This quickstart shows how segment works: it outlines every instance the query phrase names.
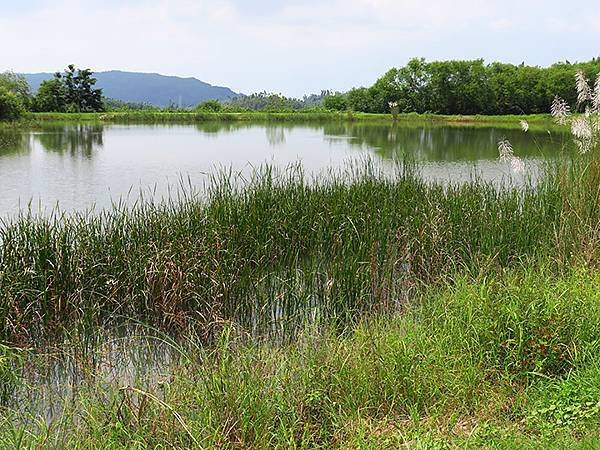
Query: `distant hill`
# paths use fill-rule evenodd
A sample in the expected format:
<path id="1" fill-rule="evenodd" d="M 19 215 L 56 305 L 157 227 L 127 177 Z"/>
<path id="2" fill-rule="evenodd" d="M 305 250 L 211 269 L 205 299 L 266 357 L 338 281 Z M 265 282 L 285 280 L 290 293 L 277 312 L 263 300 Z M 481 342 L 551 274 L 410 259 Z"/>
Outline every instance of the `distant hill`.
<path id="1" fill-rule="evenodd" d="M 116 71 L 107 72 L 94 72 L 94 76 L 97 80 L 96 86 L 103 89 L 103 95 L 106 97 L 127 102 L 146 103 L 162 107 L 171 105 L 192 106 L 207 100 L 226 100 L 239 96 L 229 88 L 210 85 L 195 78 L 185 78 L 149 73 L 143 73 Z M 33 92 L 37 90 L 42 81 L 53 78 L 53 73 L 38 73 L 36 74 L 24 74 Z"/>

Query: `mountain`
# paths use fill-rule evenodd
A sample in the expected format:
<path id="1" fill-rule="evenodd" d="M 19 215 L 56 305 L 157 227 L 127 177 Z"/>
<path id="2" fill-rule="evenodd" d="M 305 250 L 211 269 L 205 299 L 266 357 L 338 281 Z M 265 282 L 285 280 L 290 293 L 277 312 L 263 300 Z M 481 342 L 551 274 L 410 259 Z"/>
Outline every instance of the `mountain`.
<path id="1" fill-rule="evenodd" d="M 168 76 L 152 73 L 143 73 L 116 71 L 107 72 L 94 72 L 93 76 L 97 79 L 96 86 L 103 89 L 103 95 L 109 98 L 127 102 L 146 103 L 163 107 L 172 104 L 185 106 L 194 106 L 206 100 L 225 100 L 239 96 L 229 88 L 210 85 L 195 78 L 184 78 L 173 76 Z M 23 74 L 34 92 L 38 89 L 41 82 L 53 78 L 53 73 L 37 73 L 35 74 Z"/>

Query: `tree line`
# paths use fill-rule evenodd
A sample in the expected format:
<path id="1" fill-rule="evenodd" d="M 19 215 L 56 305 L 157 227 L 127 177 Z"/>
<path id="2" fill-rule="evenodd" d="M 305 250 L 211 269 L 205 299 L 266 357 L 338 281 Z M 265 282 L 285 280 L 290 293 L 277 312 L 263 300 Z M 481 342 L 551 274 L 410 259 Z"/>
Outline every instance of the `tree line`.
<path id="1" fill-rule="evenodd" d="M 226 101 L 222 102 L 215 100 L 208 100 L 198 105 L 195 109 L 201 112 L 253 112 L 251 111 L 274 112 L 311 111 L 323 109 L 323 102 L 325 98 L 333 94 L 333 92 L 324 90 L 319 94 L 304 95 L 300 100 L 299 98 L 287 97 L 278 93 L 270 93 L 265 91 L 246 95 L 240 95 Z"/>
<path id="2" fill-rule="evenodd" d="M 197 107 L 198 111 L 208 112 L 267 111 L 306 111 L 317 110 L 352 111 L 372 113 L 389 113 L 393 104 L 393 112 L 447 114 L 471 114 L 494 115 L 547 113 L 556 94 L 567 101 L 573 110 L 577 110 L 577 93 L 573 83 L 576 72 L 581 68 L 592 81 L 600 74 L 600 57 L 581 63 L 560 62 L 545 68 L 534 66 L 506 64 L 497 62 L 486 64 L 482 59 L 462 61 L 437 61 L 429 62 L 422 58 L 414 58 L 402 67 L 390 69 L 371 86 L 355 88 L 345 93 L 326 91 L 299 99 L 266 92 L 240 96 L 223 103 L 215 101 L 204 102 Z M 128 110 L 159 109 L 145 104 L 132 104 L 103 98 L 101 89 L 95 88 L 96 80 L 89 69 L 81 70 L 70 64 L 64 72 L 57 72 L 53 79 L 42 82 L 36 94 L 32 95 L 24 77 L 10 72 L 0 74 L 0 119 L 18 119 L 26 110 L 38 112 L 93 112 L 107 110 Z M 170 106 L 166 111 L 176 108 Z"/>
<path id="3" fill-rule="evenodd" d="M 10 72 L 0 74 L 0 120 L 15 120 L 22 116 L 25 111 L 44 112 L 94 112 L 103 111 L 105 107 L 101 89 L 95 88 L 96 81 L 91 70 L 87 69 L 78 69 L 73 65 L 69 65 L 64 72 L 57 72 L 52 79 L 43 81 L 35 95 L 33 95 L 25 78 L 21 75 Z"/>
<path id="4" fill-rule="evenodd" d="M 428 62 L 422 58 L 414 58 L 403 67 L 390 69 L 371 86 L 356 88 L 344 93 L 337 93 L 324 99 L 324 107 L 333 110 L 348 110 L 372 113 L 390 113 L 390 104 L 396 104 L 400 112 L 447 114 L 473 114 L 492 115 L 548 113 L 553 99 L 557 95 L 566 100 L 574 109 L 577 105 L 577 93 L 573 83 L 577 70 L 581 68 L 592 81 L 600 72 L 600 57 L 587 62 L 573 64 L 567 61 L 544 68 L 522 64 L 516 65 L 496 62 L 486 65 L 482 59 L 465 61 L 440 61 Z"/>

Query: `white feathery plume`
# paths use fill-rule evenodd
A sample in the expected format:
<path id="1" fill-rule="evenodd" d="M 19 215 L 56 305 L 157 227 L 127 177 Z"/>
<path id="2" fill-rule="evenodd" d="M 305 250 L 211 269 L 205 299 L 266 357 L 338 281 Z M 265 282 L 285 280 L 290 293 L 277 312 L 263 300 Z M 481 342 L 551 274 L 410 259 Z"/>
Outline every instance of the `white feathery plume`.
<path id="1" fill-rule="evenodd" d="M 576 80 L 576 85 L 578 96 L 577 102 L 579 106 L 580 105 L 584 104 L 586 101 L 591 100 L 592 95 L 588 80 L 585 74 L 582 70 L 578 70 L 575 76 Z"/>
<path id="2" fill-rule="evenodd" d="M 511 169 L 516 173 L 524 173 L 525 171 L 525 165 L 521 158 L 517 157 L 513 157 L 510 161 Z"/>
<path id="3" fill-rule="evenodd" d="M 520 125 L 522 129 L 525 133 L 528 132 L 529 129 L 529 125 L 527 121 L 525 120 L 521 120 L 520 123 Z"/>
<path id="4" fill-rule="evenodd" d="M 592 141 L 587 141 L 574 139 L 575 144 L 578 146 L 580 154 L 585 154 L 587 153 L 592 149 L 593 145 Z"/>
<path id="5" fill-rule="evenodd" d="M 498 141 L 499 160 L 502 162 L 508 162 L 510 165 L 512 171 L 516 173 L 525 173 L 525 165 L 521 158 L 514 155 L 513 147 L 509 140 L 505 138 Z"/>
<path id="6" fill-rule="evenodd" d="M 570 115 L 570 107 L 567 102 L 558 96 L 555 96 L 551 106 L 551 113 L 553 117 L 558 124 L 563 125 L 567 123 L 568 118 Z"/>
<path id="7" fill-rule="evenodd" d="M 595 112 L 600 114 L 600 73 L 599 73 L 596 78 L 593 95 L 592 94 L 592 99 L 593 109 Z"/>
<path id="8" fill-rule="evenodd" d="M 593 148 L 594 144 L 594 133 L 591 121 L 583 117 L 580 117 L 572 121 L 571 128 L 571 132 L 578 147 L 581 153 L 587 153 Z"/>
<path id="9" fill-rule="evenodd" d="M 579 117 L 572 121 L 571 128 L 572 135 L 577 139 L 582 139 L 586 140 L 588 139 L 592 139 L 593 135 L 592 128 L 588 120 L 582 117 Z"/>
<path id="10" fill-rule="evenodd" d="M 499 153 L 499 157 L 500 161 L 510 161 L 514 156 L 514 154 L 512 145 L 508 139 L 503 138 L 497 143 Z"/>

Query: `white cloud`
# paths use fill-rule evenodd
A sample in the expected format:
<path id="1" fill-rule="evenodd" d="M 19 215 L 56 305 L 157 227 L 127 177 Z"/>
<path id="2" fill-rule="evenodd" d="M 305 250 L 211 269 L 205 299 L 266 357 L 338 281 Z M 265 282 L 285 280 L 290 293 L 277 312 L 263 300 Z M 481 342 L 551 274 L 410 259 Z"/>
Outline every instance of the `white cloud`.
<path id="1" fill-rule="evenodd" d="M 580 0 L 576 7 L 567 7 L 559 0 L 432 0 L 426 1 L 404 0 L 123 0 L 87 1 L 65 0 L 39 0 L 18 3 L 1 0 L 0 35 L 3 70 L 11 68 L 18 71 L 55 71 L 72 62 L 96 70 L 116 69 L 150 71 L 195 77 L 246 92 L 266 89 L 296 95 L 325 88 L 342 89 L 371 82 L 387 68 L 402 64 L 412 56 L 443 59 L 476 57 L 543 64 L 565 59 L 576 60 L 597 56 L 597 41 L 588 37 L 600 37 L 600 17 L 595 8 L 595 0 Z M 577 39 L 582 32 L 588 39 Z"/>

